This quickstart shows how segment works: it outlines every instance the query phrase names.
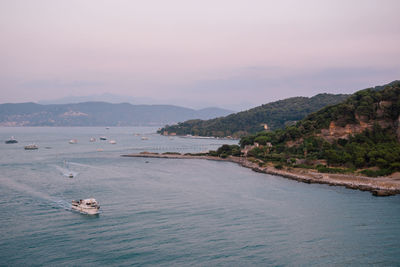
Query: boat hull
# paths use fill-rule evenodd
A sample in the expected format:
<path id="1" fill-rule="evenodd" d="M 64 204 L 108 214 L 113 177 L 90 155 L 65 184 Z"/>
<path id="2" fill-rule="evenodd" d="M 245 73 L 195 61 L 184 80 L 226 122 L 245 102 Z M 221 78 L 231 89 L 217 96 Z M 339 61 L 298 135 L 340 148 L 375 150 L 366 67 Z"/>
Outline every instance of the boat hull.
<path id="1" fill-rule="evenodd" d="M 73 204 L 72 209 L 80 212 L 83 213 L 90 215 L 94 215 L 99 214 L 99 209 L 97 208 L 86 208 L 78 206 L 74 206 Z"/>
<path id="2" fill-rule="evenodd" d="M 95 215 L 99 213 L 100 205 L 98 205 L 98 203 L 95 199 L 91 198 L 91 199 L 82 199 L 78 201 L 74 200 L 73 199 L 71 208 L 74 210 L 90 215 Z"/>
<path id="3" fill-rule="evenodd" d="M 28 150 L 38 150 L 38 147 L 26 147 L 23 149 Z"/>

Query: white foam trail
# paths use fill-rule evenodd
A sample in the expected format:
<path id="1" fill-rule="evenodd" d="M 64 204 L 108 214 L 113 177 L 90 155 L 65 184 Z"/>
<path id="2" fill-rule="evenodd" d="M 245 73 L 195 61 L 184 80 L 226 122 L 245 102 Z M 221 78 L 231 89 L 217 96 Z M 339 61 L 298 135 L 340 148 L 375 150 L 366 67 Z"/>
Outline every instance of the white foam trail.
<path id="1" fill-rule="evenodd" d="M 5 186 L 12 189 L 25 194 L 35 197 L 57 204 L 58 207 L 69 210 L 70 209 L 70 205 L 68 201 L 56 198 L 42 192 L 38 191 L 27 185 L 5 177 L 1 176 L 0 177 L 0 186 Z"/>
<path id="2" fill-rule="evenodd" d="M 72 210 L 71 207 L 71 203 L 65 200 L 57 200 L 56 202 L 58 206 L 66 210 Z"/>
<path id="3" fill-rule="evenodd" d="M 65 168 L 59 167 L 61 166 L 54 165 L 62 174 L 64 176 L 69 177 L 71 173 L 75 178 L 76 176 L 78 173 L 79 172 L 75 172 Z"/>
<path id="4" fill-rule="evenodd" d="M 86 167 L 95 168 L 99 168 L 100 170 L 100 167 L 97 167 L 86 164 L 71 162 L 70 162 L 67 164 L 78 166 Z"/>
<path id="5" fill-rule="evenodd" d="M 73 162 L 69 162 L 68 164 L 78 166 L 89 168 L 101 170 L 106 170 L 104 171 L 110 172 L 110 171 L 114 173 L 122 176 L 127 175 L 118 171 L 113 170 L 109 168 L 107 168 L 95 166 L 90 165 L 86 164 L 77 163 Z"/>
<path id="6" fill-rule="evenodd" d="M 4 186 L 6 186 L 17 191 L 26 193 L 32 196 L 51 201 L 54 199 L 52 197 L 46 194 L 35 190 L 29 186 L 10 179 L 5 177 L 0 177 L 0 184 Z"/>

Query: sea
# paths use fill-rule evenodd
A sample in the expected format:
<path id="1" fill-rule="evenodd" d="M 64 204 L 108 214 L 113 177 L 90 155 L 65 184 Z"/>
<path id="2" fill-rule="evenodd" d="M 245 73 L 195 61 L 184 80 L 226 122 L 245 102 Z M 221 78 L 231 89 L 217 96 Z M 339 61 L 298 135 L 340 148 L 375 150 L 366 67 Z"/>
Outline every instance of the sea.
<path id="1" fill-rule="evenodd" d="M 166 151 L 184 153 L 214 150 L 223 144 L 237 144 L 238 140 L 199 139 L 159 136 L 155 127 L 39 127 L 0 127 L 0 266 L 368 266 L 400 266 L 400 196 L 374 197 L 370 193 L 333 186 L 301 183 L 276 176 L 258 173 L 232 163 L 193 159 L 155 159 L 121 157 L 120 155 L 145 151 L 162 153 Z M 93 197 L 101 204 L 100 215 L 91 216 L 72 211 L 70 207 L 71 200 Z M 30 151 L 24 150 L 24 146 L 35 142 L 40 149 Z M 18 144 L 4 144 L 12 135 L 18 140 Z M 99 136 L 107 136 L 107 141 L 100 141 Z M 70 139 L 77 139 L 77 144 L 69 144 Z M 97 138 L 95 142 L 89 142 L 91 137 Z M 110 144 L 109 140 L 115 140 L 117 144 Z M 69 178 L 71 172 L 75 177 Z"/>

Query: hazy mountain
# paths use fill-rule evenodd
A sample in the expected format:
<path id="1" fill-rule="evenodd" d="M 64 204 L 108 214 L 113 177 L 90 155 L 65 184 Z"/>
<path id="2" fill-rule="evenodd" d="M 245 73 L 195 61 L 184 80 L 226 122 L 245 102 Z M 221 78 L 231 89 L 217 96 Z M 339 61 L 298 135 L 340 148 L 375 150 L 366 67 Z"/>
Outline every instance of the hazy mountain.
<path id="1" fill-rule="evenodd" d="M 161 125 L 173 123 L 190 119 L 208 119 L 226 115 L 232 113 L 232 111 L 218 108 L 209 108 L 200 110 L 196 110 L 172 105 L 134 105 L 127 103 L 115 104 L 103 102 L 86 102 L 74 104 L 44 105 L 34 103 L 0 104 L 0 125 L 3 126 L 122 126 L 145 125 Z"/>
<path id="2" fill-rule="evenodd" d="M 149 103 L 153 103 L 152 99 L 142 98 L 137 98 L 128 96 L 111 94 L 109 93 L 102 94 L 82 96 L 70 96 L 49 100 L 42 100 L 38 101 L 38 104 L 46 105 L 57 104 L 69 104 L 73 103 L 92 102 L 97 102 L 120 103 L 140 104 Z"/>

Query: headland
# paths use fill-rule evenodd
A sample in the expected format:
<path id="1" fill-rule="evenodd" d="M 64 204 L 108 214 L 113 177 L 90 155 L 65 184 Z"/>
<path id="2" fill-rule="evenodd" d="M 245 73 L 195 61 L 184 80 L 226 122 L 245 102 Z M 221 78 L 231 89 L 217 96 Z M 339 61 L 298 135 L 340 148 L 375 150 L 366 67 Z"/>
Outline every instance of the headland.
<path id="1" fill-rule="evenodd" d="M 400 178 L 395 175 L 387 177 L 378 177 L 374 178 L 350 174 L 335 174 L 319 173 L 314 170 L 296 168 L 276 169 L 273 165 L 261 166 L 255 161 L 245 157 L 237 157 L 231 156 L 224 158 L 205 155 L 196 155 L 173 153 L 162 153 L 164 154 L 146 152 L 122 155 L 124 157 L 158 158 L 173 159 L 198 159 L 218 161 L 223 161 L 236 163 L 244 167 L 249 168 L 256 172 L 269 174 L 283 177 L 300 182 L 309 183 L 327 184 L 333 186 L 343 186 L 350 189 L 365 191 L 370 191 L 375 196 L 388 196 L 400 194 Z"/>

